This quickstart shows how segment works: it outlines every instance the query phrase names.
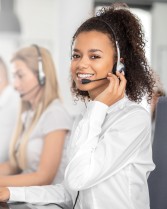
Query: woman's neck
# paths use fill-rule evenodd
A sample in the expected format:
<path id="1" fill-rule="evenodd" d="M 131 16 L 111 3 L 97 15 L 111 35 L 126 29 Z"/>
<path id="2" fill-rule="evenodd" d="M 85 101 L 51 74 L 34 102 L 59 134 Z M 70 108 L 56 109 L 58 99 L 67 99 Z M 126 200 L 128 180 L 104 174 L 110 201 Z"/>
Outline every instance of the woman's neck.
<path id="1" fill-rule="evenodd" d="M 33 110 L 36 109 L 36 108 L 38 105 L 40 101 L 42 96 L 42 92 L 40 88 L 39 91 L 38 90 L 37 94 L 34 95 L 33 99 L 29 101 L 31 109 Z"/>
<path id="2" fill-rule="evenodd" d="M 89 95 L 91 99 L 92 100 L 93 100 L 107 88 L 108 84 L 107 82 L 107 84 L 100 86 L 100 87 L 90 91 L 88 91 Z"/>

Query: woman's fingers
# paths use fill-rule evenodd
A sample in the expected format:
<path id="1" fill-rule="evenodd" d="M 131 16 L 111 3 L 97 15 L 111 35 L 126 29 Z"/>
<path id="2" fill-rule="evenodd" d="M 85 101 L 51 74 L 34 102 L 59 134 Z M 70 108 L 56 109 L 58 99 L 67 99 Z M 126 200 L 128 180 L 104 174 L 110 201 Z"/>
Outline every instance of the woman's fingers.
<path id="1" fill-rule="evenodd" d="M 124 95 L 126 86 L 126 81 L 125 77 L 123 73 L 117 72 L 116 75 L 109 73 L 107 79 L 108 77 L 108 79 L 110 82 L 108 87 L 110 92 L 112 91 L 113 94 L 122 95 L 120 96 Z"/>
<path id="2" fill-rule="evenodd" d="M 126 84 L 126 80 L 123 74 L 119 73 L 116 74 L 118 75 L 115 75 L 111 73 L 109 73 L 107 77 L 107 78 L 109 81 L 109 83 L 106 89 L 95 98 L 95 100 L 100 101 L 108 105 L 109 106 L 113 104 L 124 97 Z"/>
<path id="3" fill-rule="evenodd" d="M 8 188 L 7 187 L 3 187 L 1 188 L 0 189 L 0 202 L 7 202 L 9 200 L 10 196 L 10 192 Z"/>
<path id="4" fill-rule="evenodd" d="M 124 75 L 124 73 L 116 72 L 116 75 L 119 77 L 120 81 L 120 86 L 119 84 L 120 89 L 125 89 L 126 87 L 126 83 L 127 83 L 126 79 Z"/>
<path id="5" fill-rule="evenodd" d="M 114 95 L 116 93 L 119 86 L 119 80 L 116 75 L 112 74 L 113 73 L 108 73 L 108 74 L 107 78 L 110 82 L 108 86 L 109 93 L 110 92 L 112 92 Z"/>
<path id="6" fill-rule="evenodd" d="M 118 76 L 119 80 L 119 84 L 118 91 L 121 96 L 122 94 L 122 98 L 124 96 L 126 87 L 126 83 L 127 83 L 126 79 L 124 75 L 124 73 L 117 72 L 116 75 Z"/>

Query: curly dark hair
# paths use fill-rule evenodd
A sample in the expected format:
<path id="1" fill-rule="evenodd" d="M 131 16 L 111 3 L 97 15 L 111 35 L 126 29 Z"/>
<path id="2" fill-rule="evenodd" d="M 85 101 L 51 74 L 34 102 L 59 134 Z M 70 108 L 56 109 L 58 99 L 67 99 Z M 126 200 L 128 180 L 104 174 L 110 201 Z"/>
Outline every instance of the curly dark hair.
<path id="1" fill-rule="evenodd" d="M 147 94 L 148 102 L 152 101 L 151 100 L 153 91 L 154 84 L 153 71 L 149 66 L 147 60 L 145 56 L 145 40 L 144 35 L 140 21 L 135 15 L 130 12 L 129 8 L 126 4 L 122 3 L 115 3 L 108 7 L 104 7 L 98 11 L 96 16 L 92 17 L 87 20 L 78 28 L 73 37 L 72 45 L 79 34 L 86 31 L 86 32 L 94 30 L 107 34 L 114 46 L 116 52 L 116 47 L 115 42 L 118 41 L 119 45 L 121 57 L 124 59 L 124 63 L 126 67 L 126 77 L 127 81 L 126 90 L 126 94 L 131 101 L 141 102 L 143 96 Z M 85 97 L 89 98 L 89 95 L 87 91 L 81 91 L 77 89 L 74 81 L 72 81 L 72 92 L 78 99 L 80 96 L 83 100 Z"/>

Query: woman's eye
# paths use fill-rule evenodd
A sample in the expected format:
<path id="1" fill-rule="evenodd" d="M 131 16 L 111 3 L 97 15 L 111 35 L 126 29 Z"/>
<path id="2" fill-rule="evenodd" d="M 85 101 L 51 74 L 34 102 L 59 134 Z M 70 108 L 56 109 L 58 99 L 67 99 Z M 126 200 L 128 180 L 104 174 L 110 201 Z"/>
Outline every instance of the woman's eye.
<path id="1" fill-rule="evenodd" d="M 24 75 L 20 74 L 14 74 L 13 77 L 13 79 L 17 78 L 21 79 L 25 76 Z"/>
<path id="2" fill-rule="evenodd" d="M 101 57 L 98 55 L 92 55 L 91 58 L 94 59 L 99 59 Z"/>
<path id="3" fill-rule="evenodd" d="M 73 54 L 72 57 L 72 59 L 76 59 L 80 58 L 80 55 L 76 54 Z"/>
<path id="4" fill-rule="evenodd" d="M 21 80 L 23 77 L 23 75 L 18 75 L 18 76 Z"/>

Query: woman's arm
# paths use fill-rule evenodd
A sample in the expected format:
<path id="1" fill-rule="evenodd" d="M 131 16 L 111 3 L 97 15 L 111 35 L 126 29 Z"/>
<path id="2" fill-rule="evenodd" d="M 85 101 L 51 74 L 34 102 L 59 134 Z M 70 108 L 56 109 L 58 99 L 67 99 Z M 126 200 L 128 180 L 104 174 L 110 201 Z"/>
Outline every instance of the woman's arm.
<path id="1" fill-rule="evenodd" d="M 6 161 L 8 162 L 1 163 L 0 166 L 0 176 L 12 175 L 18 173 L 19 171 L 17 168 L 13 167 L 10 163 L 10 161 Z"/>
<path id="2" fill-rule="evenodd" d="M 15 175 L 9 176 L 0 176 L 0 187 L 13 186 L 25 186 L 40 185 L 44 185 L 51 184 L 55 176 L 59 166 L 62 154 L 64 142 L 67 131 L 65 130 L 56 130 L 56 131 L 49 133 L 44 139 L 44 144 L 41 156 L 40 163 L 36 172 L 32 173 Z"/>
<path id="3" fill-rule="evenodd" d="M 63 183 L 61 184 L 44 186 L 40 187 L 41 186 L 21 187 L 11 187 L 7 188 L 7 187 L 0 188 L 0 202 L 7 202 L 8 200 L 14 202 L 12 201 L 19 202 L 27 202 L 32 204 L 45 205 L 53 203 L 56 204 L 60 205 L 63 208 L 72 208 L 73 203 L 72 198 L 68 190 L 65 187 Z M 73 192 L 74 197 L 73 198 L 76 198 L 77 193 Z"/>

